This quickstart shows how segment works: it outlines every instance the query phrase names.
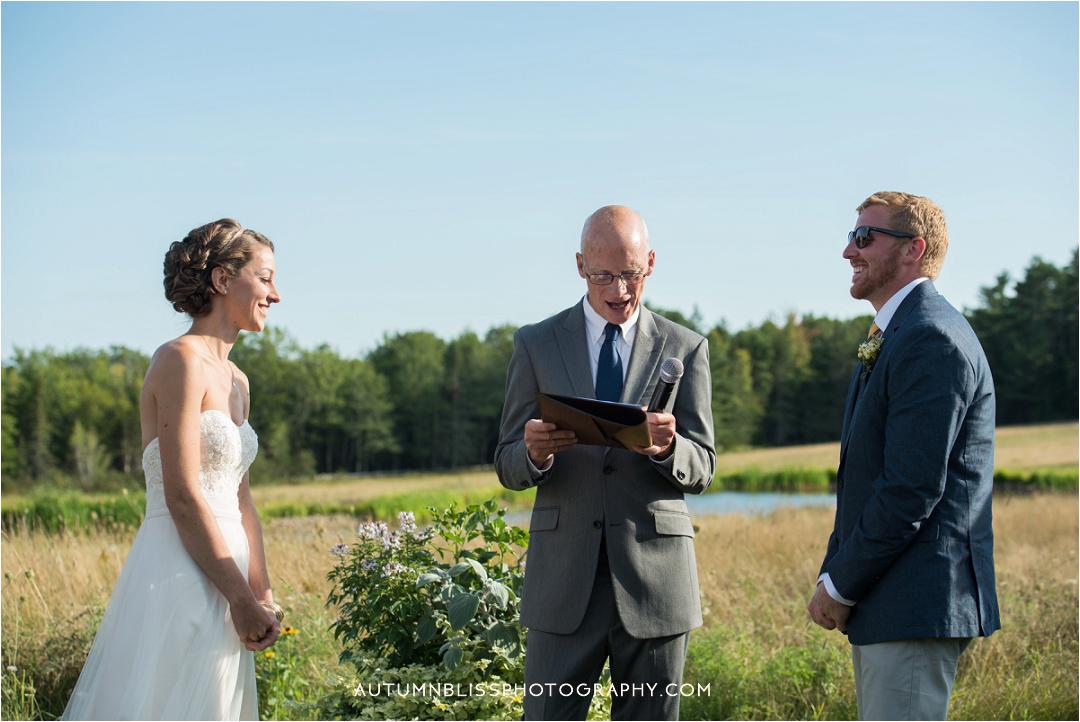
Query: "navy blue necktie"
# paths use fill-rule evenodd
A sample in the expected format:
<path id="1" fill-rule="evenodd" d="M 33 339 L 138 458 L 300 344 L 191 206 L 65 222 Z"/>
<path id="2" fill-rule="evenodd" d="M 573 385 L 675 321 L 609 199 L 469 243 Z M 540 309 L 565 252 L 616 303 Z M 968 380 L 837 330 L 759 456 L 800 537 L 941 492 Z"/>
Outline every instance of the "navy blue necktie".
<path id="1" fill-rule="evenodd" d="M 605 340 L 600 351 L 596 382 L 596 399 L 618 402 L 621 397 L 623 382 L 623 375 L 621 359 L 616 349 L 616 343 L 620 330 L 619 326 L 609 322 L 605 328 Z"/>

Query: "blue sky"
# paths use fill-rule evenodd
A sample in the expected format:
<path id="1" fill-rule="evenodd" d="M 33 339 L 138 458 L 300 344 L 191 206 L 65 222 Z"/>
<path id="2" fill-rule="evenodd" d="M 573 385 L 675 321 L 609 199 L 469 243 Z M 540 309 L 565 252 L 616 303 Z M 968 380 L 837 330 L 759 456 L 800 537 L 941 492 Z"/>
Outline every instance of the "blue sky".
<path id="1" fill-rule="evenodd" d="M 0 356 L 9 359 L 14 349 L 129 346 L 147 352 L 188 328 L 161 295 L 161 263 L 168 244 L 201 223 L 228 216 L 269 236 L 277 245 L 278 283 L 285 300 L 269 317 L 308 349 L 325 342 L 347 357 L 365 354 L 387 334 L 428 329 L 448 340 L 465 331 L 537 321 L 577 301 L 585 290 L 573 264 L 581 225 L 591 210 L 611 202 L 632 205 L 648 222 L 658 262 L 644 299 L 738 330 L 793 313 L 849 318 L 872 310 L 848 296 L 850 269 L 840 255 L 858 203 L 875 190 L 902 190 L 928 196 L 945 208 L 952 244 L 937 287 L 960 308 L 972 308 L 1001 271 L 1019 276 L 1035 254 L 1061 266 L 1078 243 L 1078 5 L 1074 3 L 344 3 L 8 3 L 0 4 L 0 193 Z"/>

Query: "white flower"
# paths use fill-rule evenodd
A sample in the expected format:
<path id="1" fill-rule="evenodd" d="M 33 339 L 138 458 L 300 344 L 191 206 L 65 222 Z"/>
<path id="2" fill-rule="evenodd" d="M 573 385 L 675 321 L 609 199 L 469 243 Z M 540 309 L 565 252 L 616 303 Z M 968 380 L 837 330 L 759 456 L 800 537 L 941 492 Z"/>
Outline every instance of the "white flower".
<path id="1" fill-rule="evenodd" d="M 878 356 L 883 343 L 883 337 L 879 334 L 872 337 L 865 342 L 859 345 L 858 352 L 858 358 L 868 369 L 873 366 Z"/>

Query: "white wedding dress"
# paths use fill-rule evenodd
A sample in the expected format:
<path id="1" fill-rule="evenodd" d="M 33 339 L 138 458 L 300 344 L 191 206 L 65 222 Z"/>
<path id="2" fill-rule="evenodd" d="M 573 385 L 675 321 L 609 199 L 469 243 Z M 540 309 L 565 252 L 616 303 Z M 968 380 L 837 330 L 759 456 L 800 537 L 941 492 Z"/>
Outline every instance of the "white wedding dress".
<path id="1" fill-rule="evenodd" d="M 143 462 L 146 480 L 146 514 L 121 571 L 90 652 L 64 714 L 63 719 L 158 720 L 223 720 L 258 719 L 253 653 L 244 648 L 231 621 L 228 602 L 185 550 L 166 506 L 157 438 L 144 449 Z M 239 510 L 238 489 L 243 476 L 257 454 L 258 437 L 246 421 L 239 427 L 223 412 L 212 410 L 201 413 L 202 451 L 200 486 L 235 560 L 245 577 L 248 573 L 249 549 Z"/>

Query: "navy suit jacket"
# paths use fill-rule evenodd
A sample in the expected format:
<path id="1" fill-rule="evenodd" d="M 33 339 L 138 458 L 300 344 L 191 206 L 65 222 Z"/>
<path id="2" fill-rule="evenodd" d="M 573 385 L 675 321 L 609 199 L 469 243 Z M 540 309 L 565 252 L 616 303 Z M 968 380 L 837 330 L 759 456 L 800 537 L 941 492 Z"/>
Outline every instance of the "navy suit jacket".
<path id="1" fill-rule="evenodd" d="M 995 396 L 991 374 L 981 345 L 966 319 L 926 281 L 915 287 L 899 307 L 884 334 L 883 346 L 870 370 L 859 363 L 850 384 L 842 431 L 835 524 L 820 572 L 828 572 L 840 596 L 856 602 L 846 628 L 851 643 L 861 645 L 904 639 L 987 636 L 1000 627 L 995 581 L 991 500 L 994 454 Z"/>

